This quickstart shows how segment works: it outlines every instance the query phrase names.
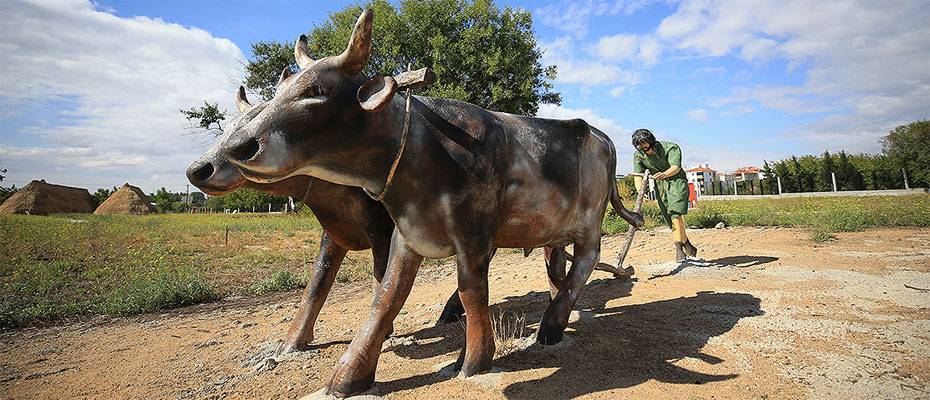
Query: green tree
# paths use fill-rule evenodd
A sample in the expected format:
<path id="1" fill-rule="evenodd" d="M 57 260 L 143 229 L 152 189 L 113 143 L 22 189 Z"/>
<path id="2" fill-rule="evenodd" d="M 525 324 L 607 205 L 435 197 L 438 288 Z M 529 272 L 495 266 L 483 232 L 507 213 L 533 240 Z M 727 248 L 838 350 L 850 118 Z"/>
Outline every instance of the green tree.
<path id="1" fill-rule="evenodd" d="M 0 186 L 0 205 L 4 202 L 10 197 L 18 190 L 15 185 L 15 184 L 9 187 Z"/>
<path id="2" fill-rule="evenodd" d="M 819 172 L 816 187 L 816 191 L 832 191 L 833 187 L 832 182 L 833 174 L 837 172 L 836 166 L 834 164 L 833 156 L 827 151 L 825 151 L 822 156 L 819 163 Z"/>
<path id="3" fill-rule="evenodd" d="M 884 154 L 891 158 L 893 164 L 907 171 L 909 180 L 912 187 L 930 187 L 930 120 L 919 120 L 905 125 L 898 126 L 892 130 L 881 140 Z"/>
<path id="4" fill-rule="evenodd" d="M 119 189 L 117 186 L 113 186 L 112 189 L 100 188 L 94 193 L 92 195 L 97 205 L 98 206 L 108 199 L 109 197 Z"/>
<path id="5" fill-rule="evenodd" d="M 227 208 L 225 204 L 225 200 L 224 196 L 211 196 L 206 199 L 205 207 L 210 208 L 216 210 L 223 210 Z"/>
<path id="6" fill-rule="evenodd" d="M 402 0 L 397 8 L 386 0 L 373 0 L 364 5 L 374 11 L 372 56 L 364 73 L 391 75 L 404 71 L 409 63 L 415 68 L 430 66 L 436 75 L 436 82 L 419 92 L 424 95 L 464 100 L 488 109 L 534 116 L 540 103 L 561 104 L 560 94 L 552 91 L 550 80 L 556 78 L 555 66 L 541 66 L 541 52 L 532 31 L 532 15 L 527 11 L 507 7 L 500 9 L 491 0 Z M 247 65 L 245 84 L 266 99 L 272 97 L 279 73 L 284 67 L 296 70 L 292 44 L 272 42 L 257 42 L 252 48 L 255 59 Z M 315 59 L 342 53 L 362 7 L 352 6 L 330 14 L 328 20 L 313 28 L 307 36 L 311 56 Z"/>
<path id="7" fill-rule="evenodd" d="M 168 192 L 166 188 L 163 187 L 158 189 L 155 194 L 150 195 L 151 201 L 155 203 L 155 207 L 158 213 L 181 212 L 186 208 L 186 204 L 182 203 L 180 194 Z"/>
<path id="8" fill-rule="evenodd" d="M 764 178 L 760 184 L 760 188 L 764 186 L 764 188 L 760 191 L 764 194 L 778 194 L 777 183 L 777 174 L 774 168 L 765 160 L 764 161 L 762 172 Z"/>
<path id="9" fill-rule="evenodd" d="M 217 136 L 221 135 L 223 131 L 222 123 L 225 119 L 227 114 L 226 110 L 220 111 L 218 107 L 218 103 L 211 104 L 205 101 L 202 107 L 192 107 L 187 110 L 178 110 L 187 119 L 190 124 L 190 129 L 197 133 L 208 133 Z"/>
<path id="10" fill-rule="evenodd" d="M 791 172 L 786 161 L 782 160 L 774 163 L 775 165 L 774 167 L 776 176 L 782 178 L 782 188 L 783 192 L 796 192 L 797 190 L 795 187 L 796 179 L 792 178 Z M 777 178 L 776 180 L 776 186 L 777 184 Z"/>
<path id="11" fill-rule="evenodd" d="M 863 175 L 851 162 L 845 151 L 841 151 L 838 156 L 838 160 L 836 164 L 838 185 L 840 190 L 864 190 L 865 188 Z"/>
<path id="12" fill-rule="evenodd" d="M 250 189 L 239 189 L 222 197 L 222 208 L 235 209 L 246 211 L 250 211 L 254 209 L 257 211 L 266 211 L 269 204 L 271 204 L 273 209 L 279 209 L 287 200 L 287 196 L 277 196 L 256 190 Z"/>
<path id="13" fill-rule="evenodd" d="M 191 195 L 191 202 L 193 206 L 199 207 L 203 206 L 206 202 L 206 197 L 204 193 L 200 192 L 193 192 L 189 195 Z"/>

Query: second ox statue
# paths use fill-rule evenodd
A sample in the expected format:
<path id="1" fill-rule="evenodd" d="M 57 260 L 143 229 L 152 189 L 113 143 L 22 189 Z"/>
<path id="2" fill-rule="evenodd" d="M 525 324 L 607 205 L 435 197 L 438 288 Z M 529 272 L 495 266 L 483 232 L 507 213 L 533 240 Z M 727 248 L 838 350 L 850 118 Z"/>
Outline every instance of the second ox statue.
<path id="1" fill-rule="evenodd" d="M 209 195 L 219 196 L 241 188 L 250 188 L 278 195 L 290 196 L 302 202 L 310 208 L 323 228 L 319 250 L 311 279 L 303 293 L 297 312 L 278 351 L 284 353 L 305 350 L 312 341 L 315 322 L 333 284 L 347 251 L 371 249 L 376 290 L 382 279 L 387 265 L 387 257 L 394 224 L 383 205 L 370 198 L 361 188 L 334 184 L 304 175 L 296 176 L 272 183 L 256 183 L 248 180 L 218 152 L 218 147 L 214 146 L 188 167 L 187 174 L 189 181 Z M 257 114 L 266 104 L 253 105 L 247 100 L 244 87 L 240 87 L 235 98 L 240 114 L 223 130 L 226 137 Z M 556 293 L 555 289 L 564 275 L 567 255 L 563 248 L 547 249 L 545 250 L 547 270 L 553 279 L 550 283 L 552 297 Z M 439 318 L 439 324 L 458 321 L 464 312 L 457 292 L 453 292 Z M 297 43 L 298 58 L 306 40 L 303 36 Z M 283 74 L 280 81 L 285 81 L 289 75 Z"/>
<path id="2" fill-rule="evenodd" d="M 299 175 L 309 175 L 339 184 L 360 187 L 382 203 L 395 223 L 385 275 L 375 294 L 371 313 L 336 366 L 326 392 L 340 397 L 363 392 L 372 386 L 382 343 L 409 293 L 422 258 L 456 256 L 458 292 L 466 313 L 466 343 L 460 358 L 462 374 L 468 376 L 490 370 L 494 349 L 488 301 L 488 265 L 496 247 L 522 248 L 574 246 L 573 265 L 543 315 L 536 337 L 543 345 L 560 342 L 571 311 L 600 256 L 600 228 L 608 202 L 633 226 L 642 226 L 642 216 L 624 209 L 614 183 L 616 152 L 608 137 L 582 120 L 550 120 L 489 111 L 458 100 L 395 96 L 398 87 L 393 77 L 366 77 L 361 73 L 370 55 L 373 14 L 366 9 L 357 21 L 345 52 L 311 62 L 304 53 L 306 68 L 280 84 L 275 95 L 256 115 L 223 139 L 222 151 L 249 181 L 268 183 Z M 467 133 L 467 140 L 453 141 L 436 130 L 436 115 Z"/>

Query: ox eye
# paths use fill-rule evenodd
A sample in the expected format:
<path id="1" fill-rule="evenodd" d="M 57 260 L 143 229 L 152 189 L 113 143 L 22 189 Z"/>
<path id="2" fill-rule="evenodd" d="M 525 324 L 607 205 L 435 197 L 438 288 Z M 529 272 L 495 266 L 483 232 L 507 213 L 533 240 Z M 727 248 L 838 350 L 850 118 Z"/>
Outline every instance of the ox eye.
<path id="1" fill-rule="evenodd" d="M 317 85 L 313 85 L 308 89 L 306 93 L 306 97 L 312 98 L 321 97 L 325 97 L 330 93 L 330 89 L 322 86 Z"/>

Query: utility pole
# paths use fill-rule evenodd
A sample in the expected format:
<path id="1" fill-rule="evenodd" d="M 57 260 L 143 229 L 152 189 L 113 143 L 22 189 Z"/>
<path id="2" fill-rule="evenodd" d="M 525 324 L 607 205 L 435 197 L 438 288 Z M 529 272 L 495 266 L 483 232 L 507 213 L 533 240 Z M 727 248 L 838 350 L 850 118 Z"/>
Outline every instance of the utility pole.
<path id="1" fill-rule="evenodd" d="M 192 202 L 190 197 L 189 184 L 186 184 L 186 198 L 185 203 L 186 203 L 191 206 Z"/>
<path id="2" fill-rule="evenodd" d="M 733 184 L 734 183 L 733 187 L 734 189 L 734 195 L 738 195 L 737 188 L 737 182 L 734 178 Z"/>
<path id="3" fill-rule="evenodd" d="M 776 176 L 777 179 L 778 193 L 780 196 L 782 193 L 782 185 L 780 177 Z"/>
<path id="4" fill-rule="evenodd" d="M 833 188 L 834 193 L 835 192 L 837 192 L 837 188 L 836 177 L 834 172 L 831 172 Z"/>
<path id="5" fill-rule="evenodd" d="M 909 186 L 908 178 L 907 177 L 906 171 L 903 167 L 902 169 L 902 173 L 903 173 L 905 189 L 908 190 L 910 189 Z"/>

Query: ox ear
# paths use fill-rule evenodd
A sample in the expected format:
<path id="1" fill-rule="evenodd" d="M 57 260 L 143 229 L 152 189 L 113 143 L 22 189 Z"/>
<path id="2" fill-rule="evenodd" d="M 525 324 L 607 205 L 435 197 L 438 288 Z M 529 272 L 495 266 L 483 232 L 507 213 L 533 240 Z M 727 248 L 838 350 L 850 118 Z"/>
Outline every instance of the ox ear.
<path id="1" fill-rule="evenodd" d="M 242 86 L 240 86 L 237 92 L 236 99 L 236 103 L 237 107 L 240 112 L 244 112 L 249 109 L 252 105 L 248 100 L 246 96 L 245 88 Z"/>
<path id="2" fill-rule="evenodd" d="M 344 71 L 350 74 L 356 74 L 360 72 L 367 63 L 370 55 L 373 18 L 373 12 L 369 9 L 365 9 L 359 17 L 355 25 L 347 47 L 344 52 L 337 56 L 337 64 L 341 66 Z"/>
<path id="3" fill-rule="evenodd" d="M 307 36 L 302 34 L 296 41 L 294 51 L 295 59 L 300 69 L 305 69 L 309 67 L 314 61 L 309 55 L 308 44 L 308 40 Z"/>
<path id="4" fill-rule="evenodd" d="M 292 75 L 292 74 L 289 67 L 284 67 L 280 74 L 279 79 L 276 85 L 277 86 L 281 85 L 284 81 Z"/>
<path id="5" fill-rule="evenodd" d="M 378 112 L 388 105 L 396 92 L 398 87 L 396 82 L 391 76 L 375 76 L 364 83 L 359 89 L 357 95 L 359 103 L 362 109 L 371 112 Z"/>

